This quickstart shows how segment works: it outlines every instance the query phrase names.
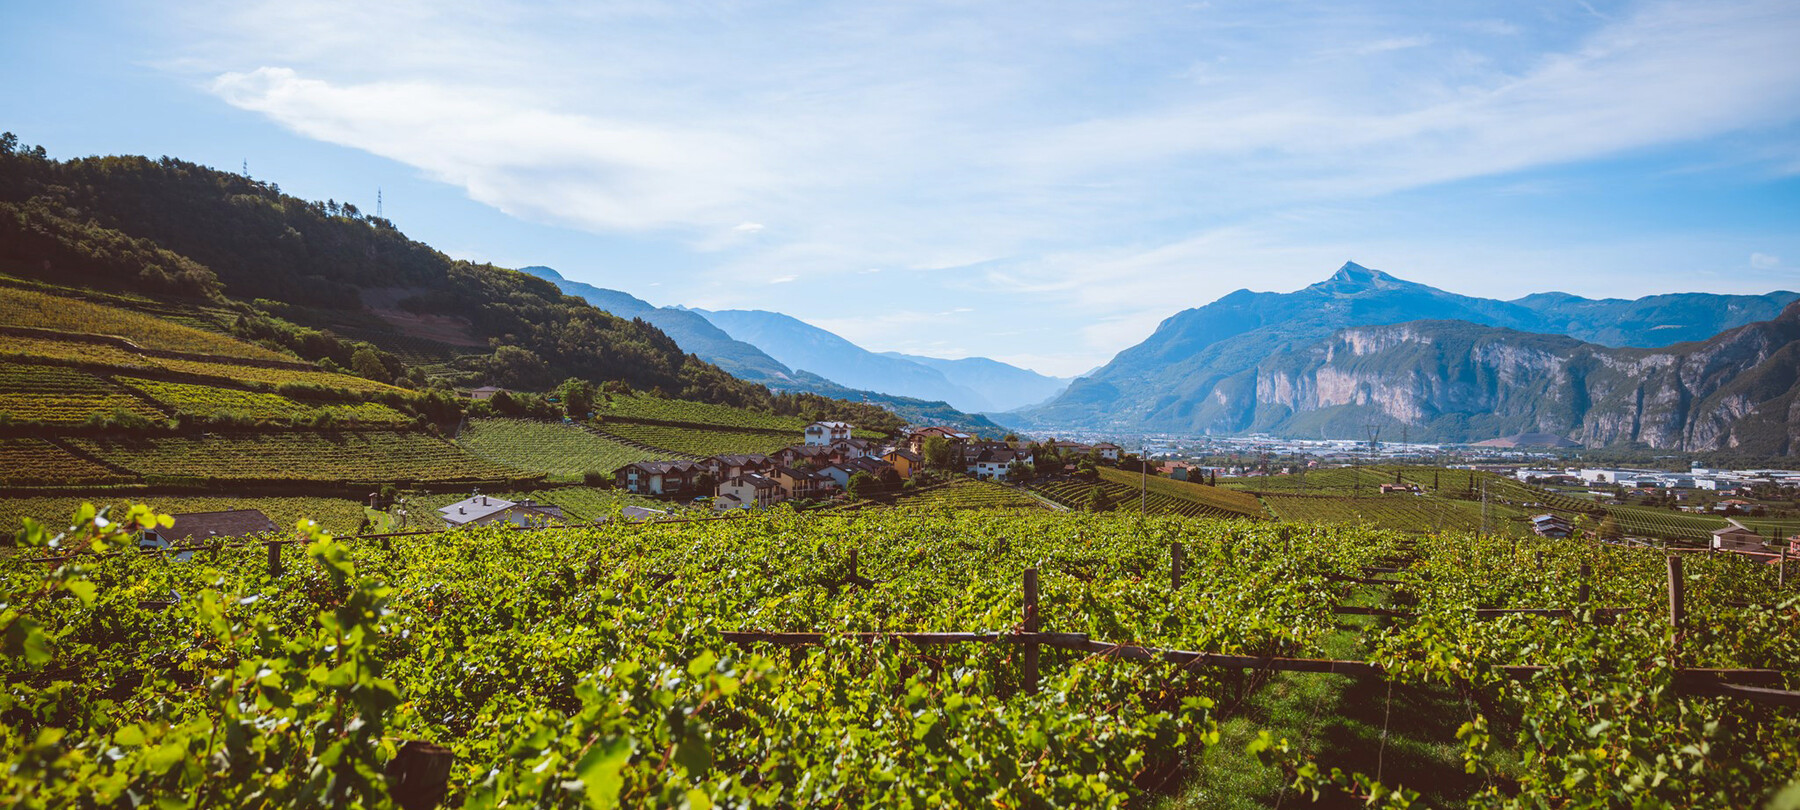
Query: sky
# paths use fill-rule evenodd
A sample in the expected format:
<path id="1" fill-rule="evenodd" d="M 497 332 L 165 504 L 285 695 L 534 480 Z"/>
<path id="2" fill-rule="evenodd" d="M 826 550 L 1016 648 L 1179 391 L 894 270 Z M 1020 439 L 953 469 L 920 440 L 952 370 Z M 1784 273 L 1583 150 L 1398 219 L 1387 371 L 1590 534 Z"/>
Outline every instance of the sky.
<path id="1" fill-rule="evenodd" d="M 1641 2 L 912 2 L 207 2 L 169 4 L 77 0 L 10 7 L 0 34 L 0 127 L 60 158 L 99 154 L 170 155 L 270 180 L 292 195 L 380 208 L 403 231 L 456 257 L 508 266 L 549 265 L 569 277 L 666 305 L 782 311 L 872 348 L 943 357 L 988 356 L 1063 377 L 1087 371 L 1148 336 L 1164 318 L 1241 288 L 1289 292 L 1325 278 L 1347 260 L 1463 294 L 1508 298 L 1549 290 L 1609 298 L 1684 291 L 1751 293 L 1800 288 L 1800 11 L 1793 1 Z"/>

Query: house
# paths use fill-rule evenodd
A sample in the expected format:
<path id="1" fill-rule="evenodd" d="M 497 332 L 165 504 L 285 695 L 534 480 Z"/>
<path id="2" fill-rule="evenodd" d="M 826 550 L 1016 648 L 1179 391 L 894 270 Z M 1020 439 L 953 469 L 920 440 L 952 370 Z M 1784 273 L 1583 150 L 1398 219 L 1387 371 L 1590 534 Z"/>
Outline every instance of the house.
<path id="1" fill-rule="evenodd" d="M 1016 461 L 1028 464 L 1032 463 L 1032 456 L 1026 451 L 1020 451 L 1007 448 L 985 448 L 979 449 L 971 448 L 965 455 L 966 472 L 983 480 L 1004 477 L 1010 465 Z"/>
<path id="2" fill-rule="evenodd" d="M 871 458 L 880 456 L 880 446 L 871 440 L 856 438 L 851 438 L 831 442 L 830 447 L 836 459 L 841 460 L 860 458 Z"/>
<path id="3" fill-rule="evenodd" d="M 1762 552 L 1767 550 L 1762 538 L 1758 532 L 1737 525 L 1733 525 L 1712 531 L 1711 548 L 1718 551 L 1749 551 Z"/>
<path id="4" fill-rule="evenodd" d="M 1550 538 L 1567 538 L 1573 534 L 1573 527 L 1567 519 L 1555 514 L 1541 514 L 1531 518 L 1533 532 L 1540 536 Z"/>
<path id="5" fill-rule="evenodd" d="M 553 522 L 561 522 L 566 518 L 561 508 L 553 505 L 539 505 L 528 499 L 515 502 L 491 496 L 477 494 L 469 498 L 437 510 L 439 517 L 449 526 L 510 524 L 516 526 L 540 525 Z"/>
<path id="6" fill-rule="evenodd" d="M 1092 446 L 1092 450 L 1099 455 L 1100 459 L 1117 462 L 1120 459 L 1122 448 L 1118 445 L 1107 442 L 1102 442 Z"/>
<path id="7" fill-rule="evenodd" d="M 871 476 L 879 476 L 883 470 L 891 468 L 893 466 L 879 459 L 863 458 L 854 458 L 844 460 L 821 469 L 819 473 L 832 479 L 838 488 L 848 491 L 850 478 L 860 471 Z"/>
<path id="8" fill-rule="evenodd" d="M 772 466 L 783 466 L 794 467 L 805 463 L 817 469 L 833 462 L 833 454 L 829 446 L 814 446 L 802 445 L 784 448 L 771 455 Z"/>
<path id="9" fill-rule="evenodd" d="M 786 495 L 783 487 L 777 480 L 755 473 L 745 473 L 718 484 L 715 497 L 729 505 L 723 507 L 715 506 L 715 508 L 767 508 L 785 499 Z"/>
<path id="10" fill-rule="evenodd" d="M 702 460 L 698 463 L 707 469 L 717 481 L 722 481 L 748 473 L 761 472 L 776 463 L 766 454 L 731 454 L 714 456 Z"/>
<path id="11" fill-rule="evenodd" d="M 241 509 L 171 515 L 173 522 L 169 527 L 156 527 L 143 531 L 139 541 L 140 548 L 151 549 L 168 548 L 172 546 L 195 545 L 214 540 L 222 540 L 275 531 L 277 527 L 264 513 L 255 509 Z M 177 561 L 186 561 L 192 553 L 177 555 Z"/>
<path id="12" fill-rule="evenodd" d="M 954 445 L 961 445 L 974 439 L 972 435 L 944 427 L 931 426 L 920 428 L 908 434 L 907 439 L 907 446 L 910 451 L 916 454 L 922 454 L 924 442 L 931 438 L 942 438 Z"/>
<path id="13" fill-rule="evenodd" d="M 470 391 L 468 395 L 472 400 L 479 401 L 484 401 L 492 399 L 497 393 L 511 393 L 506 389 L 494 386 L 484 386 Z"/>
<path id="14" fill-rule="evenodd" d="M 1420 493 L 1421 491 L 1417 485 L 1403 484 L 1382 484 L 1379 488 L 1380 494 L 1401 493 Z"/>
<path id="15" fill-rule="evenodd" d="M 674 496 L 683 494 L 692 487 L 694 478 L 706 469 L 692 460 L 636 462 L 619 468 L 614 473 L 617 488 L 639 495 Z"/>
<path id="16" fill-rule="evenodd" d="M 924 467 L 923 458 L 917 453 L 905 448 L 896 448 L 883 455 L 882 459 L 892 465 L 903 479 L 909 479 Z"/>
<path id="17" fill-rule="evenodd" d="M 809 424 L 804 430 L 804 444 L 811 446 L 826 446 L 841 440 L 851 439 L 852 426 L 844 422 L 828 421 Z"/>
<path id="18" fill-rule="evenodd" d="M 793 499 L 810 499 L 824 497 L 836 486 L 832 479 L 822 474 L 779 465 L 768 472 L 768 477 L 780 484 L 787 497 Z"/>

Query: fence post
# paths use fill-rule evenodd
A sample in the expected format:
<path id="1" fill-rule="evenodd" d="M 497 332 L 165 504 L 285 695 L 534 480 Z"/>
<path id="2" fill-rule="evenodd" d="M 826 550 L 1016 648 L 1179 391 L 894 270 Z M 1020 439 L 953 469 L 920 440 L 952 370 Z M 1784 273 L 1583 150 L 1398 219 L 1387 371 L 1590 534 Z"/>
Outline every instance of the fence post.
<path id="1" fill-rule="evenodd" d="M 1582 562 L 1578 567 L 1579 588 L 1578 595 L 1578 603 L 1585 607 L 1590 600 L 1591 594 L 1591 565 Z"/>
<path id="2" fill-rule="evenodd" d="M 1785 584 L 1785 571 L 1788 561 L 1789 549 L 1789 545 L 1782 545 L 1780 548 L 1780 554 L 1778 566 L 1778 590 L 1784 589 Z"/>
<path id="3" fill-rule="evenodd" d="M 1183 545 L 1178 542 L 1171 545 L 1171 590 L 1178 591 L 1182 587 L 1184 575 L 1185 561 L 1185 550 Z"/>
<path id="4" fill-rule="evenodd" d="M 455 755 L 448 749 L 424 741 L 408 740 L 403 743 L 386 769 L 391 785 L 391 795 L 404 810 L 424 810 L 439 807 L 447 793 L 447 785 Z"/>
<path id="5" fill-rule="evenodd" d="M 1667 559 L 1668 579 L 1669 613 L 1673 632 L 1674 648 L 1672 659 L 1678 668 L 1683 636 L 1683 630 L 1685 615 L 1684 597 L 1685 589 L 1682 560 L 1678 555 L 1669 555 Z"/>
<path id="6" fill-rule="evenodd" d="M 267 559 L 268 575 L 272 578 L 279 578 L 283 573 L 283 563 L 280 542 L 271 540 L 267 544 Z"/>
<path id="7" fill-rule="evenodd" d="M 1025 633 L 1034 635 L 1039 632 L 1038 594 L 1038 568 L 1029 568 L 1024 571 L 1023 584 L 1024 610 L 1023 629 Z M 1034 637 L 1024 645 L 1023 656 L 1023 685 L 1026 691 L 1033 694 L 1038 693 L 1039 669 L 1039 650 L 1037 642 Z"/>
<path id="8" fill-rule="evenodd" d="M 848 558 L 849 576 L 852 581 L 858 577 L 859 549 L 853 548 L 849 550 Z"/>

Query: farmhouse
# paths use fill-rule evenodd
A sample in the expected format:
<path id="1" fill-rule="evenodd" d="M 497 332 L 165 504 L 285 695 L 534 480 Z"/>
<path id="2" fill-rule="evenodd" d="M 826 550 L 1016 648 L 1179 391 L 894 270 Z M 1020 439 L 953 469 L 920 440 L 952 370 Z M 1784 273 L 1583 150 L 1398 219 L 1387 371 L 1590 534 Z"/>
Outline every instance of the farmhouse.
<path id="1" fill-rule="evenodd" d="M 640 495 L 677 495 L 689 489 L 695 477 L 706 469 L 692 460 L 637 462 L 620 467 L 614 474 L 617 488 Z"/>
<path id="2" fill-rule="evenodd" d="M 1567 519 L 1555 514 L 1541 514 L 1531 518 L 1533 532 L 1540 536 L 1550 538 L 1567 538 L 1573 534 L 1573 527 Z"/>
<path id="3" fill-rule="evenodd" d="M 931 438 L 942 438 L 954 445 L 960 445 L 975 439 L 972 435 L 954 430 L 946 427 L 929 426 L 917 429 L 907 435 L 907 447 L 913 453 L 922 455 L 924 442 Z"/>
<path id="4" fill-rule="evenodd" d="M 1099 455 L 1102 459 L 1115 462 L 1120 459 L 1122 448 L 1118 445 L 1107 442 L 1102 442 L 1092 446 L 1092 450 Z"/>
<path id="5" fill-rule="evenodd" d="M 1712 531 L 1711 547 L 1715 550 L 1724 551 L 1766 551 L 1766 547 L 1760 534 L 1753 530 L 1735 525 Z"/>
<path id="6" fill-rule="evenodd" d="M 785 493 L 780 483 L 772 479 L 756 473 L 746 473 L 720 483 L 717 488 L 717 495 L 721 500 L 728 499 L 726 508 L 766 508 L 784 499 Z"/>
<path id="7" fill-rule="evenodd" d="M 904 448 L 896 448 L 884 454 L 882 458 L 894 467 L 901 477 L 909 479 L 917 472 L 923 468 L 923 459 L 919 454 Z"/>
<path id="8" fill-rule="evenodd" d="M 145 530 L 140 541 L 140 546 L 157 548 L 198 543 L 216 539 L 227 539 L 274 531 L 276 527 L 272 520 L 258 509 L 242 509 L 172 515 L 173 525 Z"/>
<path id="9" fill-rule="evenodd" d="M 759 472 L 766 469 L 776 463 L 766 454 L 732 454 L 714 456 L 701 460 L 700 465 L 706 467 L 717 480 L 722 481 L 748 473 Z"/>
<path id="10" fill-rule="evenodd" d="M 510 393 L 504 388 L 492 386 L 484 386 L 471 390 L 468 394 L 469 398 L 478 401 L 484 401 L 492 399 L 497 393 Z"/>
<path id="11" fill-rule="evenodd" d="M 1002 477 L 1006 475 L 1009 466 L 1016 461 L 1030 464 L 1033 460 L 1029 452 L 1016 450 L 1002 446 L 997 448 L 969 448 L 965 455 L 966 472 L 983 480 Z"/>
<path id="12" fill-rule="evenodd" d="M 790 499 L 808 499 L 822 496 L 835 485 L 832 479 L 822 474 L 784 466 L 775 466 L 767 476 L 778 483 Z"/>
<path id="13" fill-rule="evenodd" d="M 846 422 L 828 421 L 810 423 L 804 430 L 804 444 L 811 446 L 828 446 L 838 441 L 851 439 L 852 426 Z"/>
<path id="14" fill-rule="evenodd" d="M 538 525 L 553 522 L 561 522 L 566 518 L 561 508 L 553 505 L 539 505 L 528 499 L 515 502 L 495 497 L 477 494 L 472 497 L 437 510 L 440 518 L 449 526 L 509 524 L 517 526 Z"/>

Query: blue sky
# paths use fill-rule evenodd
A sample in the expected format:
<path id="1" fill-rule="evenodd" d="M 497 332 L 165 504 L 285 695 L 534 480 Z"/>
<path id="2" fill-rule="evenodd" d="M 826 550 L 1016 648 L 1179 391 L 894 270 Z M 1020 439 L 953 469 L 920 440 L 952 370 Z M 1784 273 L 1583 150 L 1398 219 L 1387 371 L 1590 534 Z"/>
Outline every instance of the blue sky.
<path id="1" fill-rule="evenodd" d="M 251 174 L 306 198 L 347 200 L 370 212 L 381 187 L 386 215 L 408 233 L 455 256 L 510 266 L 545 263 L 576 279 L 629 292 L 658 304 L 782 310 L 874 349 L 994 357 L 1055 374 L 1080 373 L 1144 338 L 1161 319 L 1239 288 L 1288 291 L 1326 277 L 1347 259 L 1452 291 L 1507 298 L 1553 289 L 1597 297 L 1684 291 L 1756 292 L 1800 286 L 1800 3 L 1776 2 L 1167 3 L 335 2 L 117 3 L 77 1 L 12 7 L 0 32 L 0 126 L 60 157 L 108 153 L 166 154 Z"/>

